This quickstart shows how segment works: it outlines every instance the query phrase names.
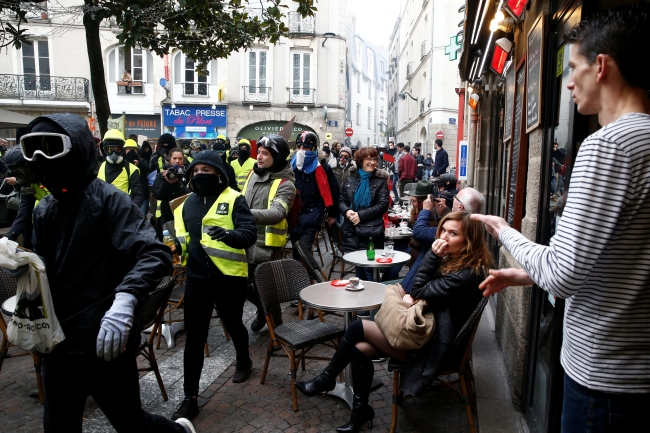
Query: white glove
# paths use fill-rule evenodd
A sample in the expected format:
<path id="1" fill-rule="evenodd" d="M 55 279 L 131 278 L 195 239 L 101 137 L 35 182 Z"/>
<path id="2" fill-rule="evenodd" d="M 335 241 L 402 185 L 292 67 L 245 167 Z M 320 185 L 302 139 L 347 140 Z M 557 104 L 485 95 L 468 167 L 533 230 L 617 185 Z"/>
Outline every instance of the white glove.
<path id="1" fill-rule="evenodd" d="M 130 294 L 122 292 L 116 294 L 115 299 L 111 307 L 105 314 L 102 320 L 96 344 L 97 356 L 107 361 L 118 357 L 125 347 L 128 340 L 129 333 L 133 324 L 134 316 L 134 311 L 137 304 L 137 298 Z"/>

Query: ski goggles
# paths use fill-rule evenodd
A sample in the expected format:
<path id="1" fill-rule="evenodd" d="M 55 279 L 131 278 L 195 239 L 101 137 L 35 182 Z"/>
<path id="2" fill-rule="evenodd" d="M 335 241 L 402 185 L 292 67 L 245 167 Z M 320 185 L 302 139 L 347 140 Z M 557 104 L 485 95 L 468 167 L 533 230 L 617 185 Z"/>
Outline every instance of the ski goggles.
<path id="1" fill-rule="evenodd" d="M 115 142 L 111 143 L 107 142 L 104 142 L 104 149 L 107 154 L 115 153 L 120 154 L 121 154 L 123 150 L 123 145 L 122 143 L 116 144 Z"/>
<path id="2" fill-rule="evenodd" d="M 257 146 L 259 146 L 271 149 L 275 151 L 275 152 L 279 154 L 280 153 L 276 145 L 275 141 L 267 136 L 265 136 L 260 138 L 257 142 Z"/>
<path id="3" fill-rule="evenodd" d="M 23 135 L 20 140 L 21 150 L 26 161 L 34 161 L 37 153 L 48 159 L 55 159 L 63 157 L 71 151 L 72 145 L 70 137 L 64 134 L 39 132 Z"/>

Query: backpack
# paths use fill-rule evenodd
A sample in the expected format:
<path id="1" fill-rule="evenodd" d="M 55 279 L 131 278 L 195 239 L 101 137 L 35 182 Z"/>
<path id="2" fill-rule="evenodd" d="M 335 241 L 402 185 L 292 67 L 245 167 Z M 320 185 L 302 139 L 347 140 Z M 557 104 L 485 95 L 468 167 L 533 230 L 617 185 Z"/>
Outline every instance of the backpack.
<path id="1" fill-rule="evenodd" d="M 298 224 L 299 215 L 303 207 L 303 203 L 301 199 L 299 190 L 296 187 L 294 199 L 286 218 L 288 226 L 288 233 L 290 233 Z M 285 182 L 287 180 L 282 180 L 281 184 Z"/>

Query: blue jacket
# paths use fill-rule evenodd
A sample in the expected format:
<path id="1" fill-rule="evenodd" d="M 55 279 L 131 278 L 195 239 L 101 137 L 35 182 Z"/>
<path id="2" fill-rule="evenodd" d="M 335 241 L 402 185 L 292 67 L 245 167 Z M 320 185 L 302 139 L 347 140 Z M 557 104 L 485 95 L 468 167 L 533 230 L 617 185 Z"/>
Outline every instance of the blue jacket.
<path id="1" fill-rule="evenodd" d="M 432 169 L 433 175 L 437 176 L 446 172 L 449 165 L 448 156 L 447 152 L 442 148 L 436 152 L 434 165 Z"/>
<path id="2" fill-rule="evenodd" d="M 431 246 L 436 239 L 437 227 L 429 227 L 429 222 L 431 218 L 431 211 L 423 209 L 419 214 L 413 229 L 413 239 L 423 247 L 418 257 L 409 269 L 409 271 L 403 280 L 401 284 L 406 293 L 410 293 L 411 288 L 415 274 L 426 253 L 430 250 Z"/>

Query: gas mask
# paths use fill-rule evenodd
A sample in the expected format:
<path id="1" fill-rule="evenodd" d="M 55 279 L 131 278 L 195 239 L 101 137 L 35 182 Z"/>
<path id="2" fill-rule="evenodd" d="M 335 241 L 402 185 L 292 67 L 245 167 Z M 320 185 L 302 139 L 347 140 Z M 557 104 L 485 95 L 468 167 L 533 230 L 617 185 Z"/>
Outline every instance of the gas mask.
<path id="1" fill-rule="evenodd" d="M 109 144 L 105 143 L 104 148 L 106 155 L 106 161 L 111 164 L 120 164 L 124 159 L 122 155 L 123 151 L 123 147 L 119 145 Z"/>

